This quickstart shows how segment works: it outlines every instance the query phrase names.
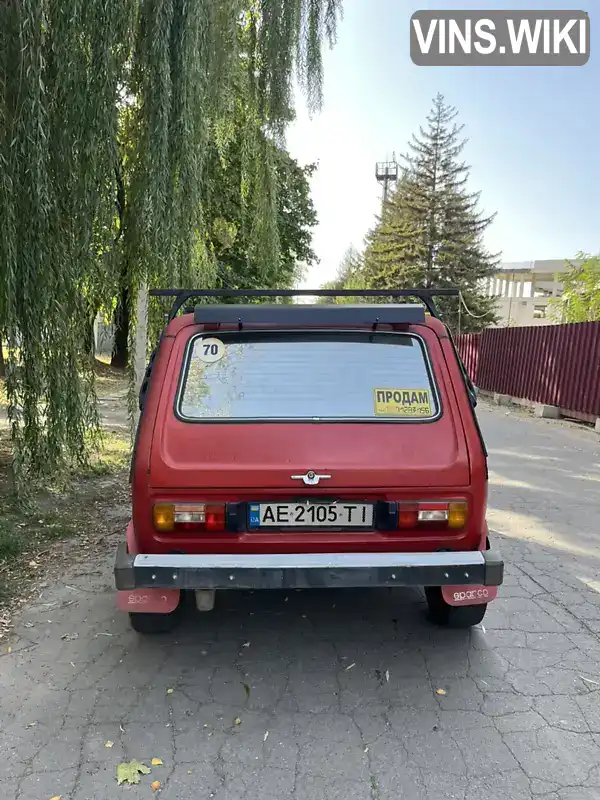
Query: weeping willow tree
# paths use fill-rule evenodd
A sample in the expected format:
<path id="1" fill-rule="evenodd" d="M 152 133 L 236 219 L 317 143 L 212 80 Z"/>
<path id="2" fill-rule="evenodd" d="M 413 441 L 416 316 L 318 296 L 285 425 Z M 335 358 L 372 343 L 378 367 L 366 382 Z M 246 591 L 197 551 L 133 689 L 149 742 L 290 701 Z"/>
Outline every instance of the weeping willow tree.
<path id="1" fill-rule="evenodd" d="M 243 117 L 240 194 L 251 222 L 249 259 L 267 269 L 279 258 L 274 152 L 292 115 L 292 81 L 296 75 L 313 110 L 319 109 L 322 83 L 321 43 L 333 42 L 341 0 L 4 0 L 0 5 L 0 333 L 7 347 L 6 387 L 17 482 L 49 474 L 74 460 L 85 460 L 91 436 L 98 430 L 89 342 L 91 320 L 99 307 L 108 307 L 125 283 L 131 297 L 141 280 L 153 284 L 211 285 L 218 278 L 204 219 L 205 157 L 210 140 L 216 140 L 225 159 L 236 119 Z"/>

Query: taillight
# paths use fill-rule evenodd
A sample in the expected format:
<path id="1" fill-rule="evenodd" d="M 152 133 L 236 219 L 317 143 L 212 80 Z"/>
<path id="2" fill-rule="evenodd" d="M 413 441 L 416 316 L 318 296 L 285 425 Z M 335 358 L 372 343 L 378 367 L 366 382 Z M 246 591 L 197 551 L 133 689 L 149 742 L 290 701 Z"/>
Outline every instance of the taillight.
<path id="1" fill-rule="evenodd" d="M 199 532 L 224 531 L 226 527 L 226 503 L 166 504 L 160 503 L 153 506 L 153 519 L 155 528 L 162 532 L 179 531 Z"/>
<path id="2" fill-rule="evenodd" d="M 411 528 L 416 526 L 418 522 L 419 506 L 415 503 L 398 503 L 398 528 Z"/>
<path id="3" fill-rule="evenodd" d="M 452 502 L 398 502 L 398 514 L 397 527 L 400 529 L 417 528 L 421 530 L 440 530 L 449 529 L 458 530 L 465 527 L 468 515 L 468 507 L 466 501 L 456 501 Z"/>
<path id="4" fill-rule="evenodd" d="M 453 502 L 448 504 L 448 527 L 454 529 L 460 529 L 466 526 L 468 515 L 468 507 L 466 502 Z"/>
<path id="5" fill-rule="evenodd" d="M 153 505 L 153 520 L 155 528 L 160 531 L 172 531 L 174 527 L 174 506 L 171 504 L 164 504 L 162 503 Z"/>

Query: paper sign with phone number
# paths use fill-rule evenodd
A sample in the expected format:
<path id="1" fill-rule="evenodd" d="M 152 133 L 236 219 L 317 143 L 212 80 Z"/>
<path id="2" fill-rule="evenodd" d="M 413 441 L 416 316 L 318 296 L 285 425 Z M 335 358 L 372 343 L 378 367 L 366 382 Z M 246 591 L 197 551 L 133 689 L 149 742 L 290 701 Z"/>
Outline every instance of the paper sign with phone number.
<path id="1" fill-rule="evenodd" d="M 422 418 L 432 416 L 430 390 L 420 389 L 390 388 L 376 388 L 374 392 L 375 416 L 383 416 L 413 418 Z"/>

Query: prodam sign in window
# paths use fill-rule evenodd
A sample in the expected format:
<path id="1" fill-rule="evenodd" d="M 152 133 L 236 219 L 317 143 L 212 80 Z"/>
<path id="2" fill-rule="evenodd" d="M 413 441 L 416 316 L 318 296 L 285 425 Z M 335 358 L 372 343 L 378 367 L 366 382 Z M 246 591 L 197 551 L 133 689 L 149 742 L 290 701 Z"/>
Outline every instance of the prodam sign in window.
<path id="1" fill-rule="evenodd" d="M 495 10 L 473 11 L 422 11 L 414 13 L 410 22 L 410 45 L 411 59 L 415 64 L 425 66 L 582 66 L 588 61 L 590 49 L 590 19 L 585 11 L 505 11 Z"/>

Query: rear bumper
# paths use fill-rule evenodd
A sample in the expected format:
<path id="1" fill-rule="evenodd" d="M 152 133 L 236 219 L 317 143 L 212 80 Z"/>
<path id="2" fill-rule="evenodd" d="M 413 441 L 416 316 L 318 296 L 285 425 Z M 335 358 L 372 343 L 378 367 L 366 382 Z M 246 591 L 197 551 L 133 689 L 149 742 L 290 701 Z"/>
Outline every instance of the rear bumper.
<path id="1" fill-rule="evenodd" d="M 115 565 L 115 581 L 117 590 L 130 590 L 142 588 L 201 589 L 267 589 L 420 586 L 454 586 L 471 585 L 498 586 L 502 584 L 504 564 L 499 554 L 494 551 L 439 552 L 431 553 L 347 553 L 325 554 L 193 555 L 137 555 L 129 554 L 124 543 L 118 547 Z"/>

